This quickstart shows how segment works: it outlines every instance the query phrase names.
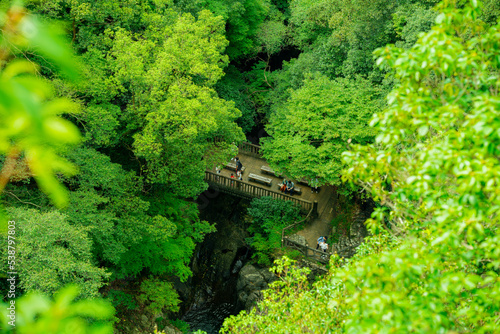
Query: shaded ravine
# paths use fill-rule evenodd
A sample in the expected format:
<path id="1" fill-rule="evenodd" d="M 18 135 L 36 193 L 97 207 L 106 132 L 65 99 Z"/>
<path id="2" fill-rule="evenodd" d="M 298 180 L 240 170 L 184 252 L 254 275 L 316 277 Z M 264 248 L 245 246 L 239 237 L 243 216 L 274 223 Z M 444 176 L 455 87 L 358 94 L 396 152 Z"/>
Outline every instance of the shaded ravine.
<path id="1" fill-rule="evenodd" d="M 193 332 L 200 329 L 210 334 L 218 333 L 222 324 L 227 317 L 238 314 L 241 310 L 250 307 L 261 290 L 267 288 L 267 283 L 272 281 L 272 277 L 267 277 L 268 270 L 250 265 L 251 252 L 245 240 L 247 236 L 244 223 L 249 201 L 212 190 L 208 190 L 197 199 L 200 206 L 200 218 L 216 225 L 217 231 L 206 236 L 204 241 L 197 246 L 190 266 L 193 274 L 187 282 L 175 284 L 183 302 L 178 316 L 189 324 Z M 331 227 L 328 220 L 336 213 L 331 210 L 337 204 L 336 198 L 333 194 L 325 210 L 329 210 L 328 219 L 305 227 L 300 233 L 311 234 L 311 238 L 321 234 L 326 234 Z M 354 221 L 349 234 L 340 238 L 343 244 L 355 246 L 360 244 L 366 235 L 366 228 L 362 222 Z M 373 208 L 361 206 L 360 211 L 366 211 L 368 218 Z M 349 258 L 353 254 L 346 254 Z"/>
<path id="2" fill-rule="evenodd" d="M 205 331 L 209 334 L 214 334 L 218 332 L 225 318 L 229 316 L 238 314 L 244 307 L 238 303 L 238 292 L 236 288 L 239 271 L 250 257 L 250 251 L 245 242 L 245 232 L 240 226 L 239 222 L 246 211 L 246 204 L 240 205 L 241 199 L 222 194 L 210 198 L 210 202 L 200 213 L 200 218 L 216 225 L 217 231 L 206 236 L 204 241 L 196 247 L 195 253 L 191 263 L 192 277 L 184 284 L 177 283 L 177 288 L 183 301 L 180 317 L 190 325 L 192 332 L 200 329 Z"/>

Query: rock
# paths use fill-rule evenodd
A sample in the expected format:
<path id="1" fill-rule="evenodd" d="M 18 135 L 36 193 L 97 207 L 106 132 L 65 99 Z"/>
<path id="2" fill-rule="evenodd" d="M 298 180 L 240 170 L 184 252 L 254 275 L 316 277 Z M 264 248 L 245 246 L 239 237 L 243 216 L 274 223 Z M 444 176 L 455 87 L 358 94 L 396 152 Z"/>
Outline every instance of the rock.
<path id="1" fill-rule="evenodd" d="M 260 274 L 263 276 L 265 281 L 269 283 L 274 282 L 272 281 L 276 280 L 276 276 L 266 268 L 265 268 L 261 270 L 260 269 Z"/>
<path id="2" fill-rule="evenodd" d="M 232 274 L 236 274 L 242 267 L 243 266 L 243 262 L 242 261 L 238 259 L 233 267 L 232 272 Z"/>
<path id="3" fill-rule="evenodd" d="M 243 303 L 245 303 L 246 302 L 248 298 L 248 294 L 244 291 L 240 291 L 238 295 L 238 299 Z"/>
<path id="4" fill-rule="evenodd" d="M 246 264 L 241 270 L 239 276 L 236 287 L 238 292 L 238 303 L 248 311 L 262 296 L 261 290 L 267 289 L 269 284 L 277 278 L 266 268 L 258 268 L 250 264 Z"/>
<path id="5" fill-rule="evenodd" d="M 220 302 L 237 303 L 237 297 L 235 285 L 238 273 L 241 269 L 246 259 L 244 255 L 248 252 L 245 242 L 246 234 L 245 236 L 244 231 L 233 226 L 227 221 L 221 221 L 217 226 L 218 232 L 216 233 L 207 235 L 203 243 L 197 247 L 197 256 L 193 258 L 191 266 L 193 275 L 187 282 L 183 282 L 177 281 L 175 287 L 179 293 L 184 305 L 189 305 L 190 309 L 197 308 L 211 301 L 215 298 Z M 182 313 L 188 310 L 183 308 Z"/>
<path id="6" fill-rule="evenodd" d="M 305 246 L 309 246 L 305 237 L 304 236 L 296 235 L 298 234 L 294 234 L 286 237 L 292 241 Z"/>
<path id="7" fill-rule="evenodd" d="M 363 241 L 365 237 L 369 235 L 369 233 L 364 223 L 370 216 L 372 210 L 373 212 L 373 208 L 367 207 L 369 208 L 358 209 L 353 216 L 348 235 L 344 236 L 340 236 L 338 243 L 334 246 L 342 257 L 352 257 L 355 253 L 357 248 Z"/>
<path id="8" fill-rule="evenodd" d="M 164 333 L 167 334 L 182 334 L 184 333 L 175 327 L 171 325 L 167 325 L 163 330 Z"/>

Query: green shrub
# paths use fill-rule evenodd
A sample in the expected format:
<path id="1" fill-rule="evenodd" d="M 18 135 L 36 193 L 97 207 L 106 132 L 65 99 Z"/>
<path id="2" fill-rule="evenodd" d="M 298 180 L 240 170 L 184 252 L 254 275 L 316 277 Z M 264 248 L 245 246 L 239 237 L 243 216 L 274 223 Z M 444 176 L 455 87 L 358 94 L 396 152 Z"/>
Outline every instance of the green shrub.
<path id="1" fill-rule="evenodd" d="M 188 333 L 191 332 L 190 325 L 186 322 L 180 319 L 176 319 L 174 320 L 170 320 L 170 323 L 178 329 L 184 333 Z"/>
<path id="2" fill-rule="evenodd" d="M 251 203 L 251 206 L 248 210 L 249 215 L 252 216 L 254 225 L 266 223 L 264 221 L 270 220 L 278 224 L 287 224 L 298 218 L 300 208 L 289 201 L 276 200 L 268 196 L 264 196 L 264 197 L 253 199 Z"/>
<path id="3" fill-rule="evenodd" d="M 119 290 L 110 290 L 107 297 L 111 302 L 115 308 L 125 308 L 129 310 L 134 310 L 137 308 L 137 304 L 135 299 L 134 296 Z"/>
<path id="4" fill-rule="evenodd" d="M 115 311 L 110 302 L 100 298 L 77 299 L 81 295 L 80 288 L 76 285 L 71 284 L 60 289 L 50 297 L 38 291 L 32 291 L 15 300 L 11 300 L 9 304 L 0 303 L 0 333 L 37 334 L 66 333 L 105 334 L 113 334 L 112 318 Z"/>
<path id="5" fill-rule="evenodd" d="M 252 236 L 247 241 L 253 247 L 255 251 L 253 258 L 260 264 L 265 265 L 271 265 L 272 254 L 281 246 L 281 239 L 282 229 L 287 226 L 300 219 L 299 213 L 301 208 L 288 201 L 275 200 L 271 197 L 262 197 L 252 200 L 250 209 L 248 207 L 248 212 L 252 219 L 248 231 Z"/>
<path id="6" fill-rule="evenodd" d="M 140 291 L 142 292 L 138 299 L 143 303 L 147 304 L 147 309 L 153 314 L 157 314 L 163 311 L 169 311 L 176 312 L 180 309 L 178 305 L 180 302 L 178 295 L 171 282 L 166 282 L 154 277 L 151 277 L 141 283 Z"/>

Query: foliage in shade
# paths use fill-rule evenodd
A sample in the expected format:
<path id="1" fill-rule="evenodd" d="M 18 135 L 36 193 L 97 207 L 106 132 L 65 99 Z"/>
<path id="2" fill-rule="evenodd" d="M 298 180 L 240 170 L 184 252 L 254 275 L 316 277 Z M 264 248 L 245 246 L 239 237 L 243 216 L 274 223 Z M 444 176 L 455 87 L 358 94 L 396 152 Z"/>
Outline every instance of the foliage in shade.
<path id="1" fill-rule="evenodd" d="M 226 24 L 226 31 L 225 35 L 230 43 L 227 52 L 231 59 L 235 59 L 250 55 L 253 56 L 258 49 L 256 34 L 259 28 L 266 18 L 269 10 L 270 4 L 269 0 L 238 0 L 234 1 L 220 0 L 199 0 L 195 1 L 189 0 L 177 0 L 177 4 L 182 11 L 187 11 L 194 14 L 204 9 L 208 9 L 214 14 L 223 18 Z"/>
<path id="2" fill-rule="evenodd" d="M 237 121 L 238 125 L 241 127 L 243 132 L 246 133 L 250 132 L 255 125 L 257 114 L 254 106 L 245 89 L 246 85 L 245 78 L 234 66 L 229 65 L 225 72 L 225 76 L 217 83 L 216 90 L 221 98 L 227 101 L 233 101 L 237 109 L 241 111 L 241 115 Z"/>

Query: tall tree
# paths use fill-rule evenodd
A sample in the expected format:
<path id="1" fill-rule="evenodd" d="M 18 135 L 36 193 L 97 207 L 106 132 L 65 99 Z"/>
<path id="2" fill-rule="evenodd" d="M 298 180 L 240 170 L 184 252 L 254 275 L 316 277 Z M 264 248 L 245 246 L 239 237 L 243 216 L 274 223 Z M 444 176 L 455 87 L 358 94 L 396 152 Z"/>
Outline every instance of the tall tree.
<path id="1" fill-rule="evenodd" d="M 16 219 L 18 252 L 17 256 L 20 285 L 24 291 L 40 291 L 50 296 L 67 284 L 78 284 L 80 288 L 80 297 L 85 298 L 98 297 L 100 289 L 110 275 L 104 268 L 100 268 L 93 259 L 92 252 L 92 242 L 84 228 L 70 225 L 65 216 L 56 211 L 41 213 L 31 209 L 17 209 L 9 211 L 10 215 Z"/>
<path id="2" fill-rule="evenodd" d="M 223 74 L 223 68 L 227 65 L 228 57 L 221 54 L 228 42 L 223 35 L 223 22 L 220 17 L 215 17 L 207 11 L 202 11 L 197 21 L 189 14 L 181 16 L 174 26 L 167 31 L 168 38 L 156 55 L 148 73 L 149 86 L 148 92 L 151 99 L 148 103 L 148 110 L 143 130 L 135 136 L 134 146 L 137 154 L 146 158 L 149 179 L 154 182 L 166 183 L 180 196 L 193 197 L 205 190 L 207 185 L 203 182 L 204 170 L 229 157 L 233 147 L 230 143 L 237 143 L 243 139 L 243 133 L 234 121 L 242 114 L 234 106 L 234 102 L 228 102 L 219 98 L 213 87 Z"/>
<path id="3" fill-rule="evenodd" d="M 315 75 L 307 79 L 302 87 L 292 93 L 290 98 L 283 108 L 272 116 L 267 130 L 271 137 L 262 139 L 264 156 L 271 166 L 288 176 L 298 179 L 306 178 L 311 179 L 319 177 L 322 183 L 340 185 L 340 173 L 344 165 L 341 159 L 341 154 L 346 148 L 349 141 L 362 144 L 369 144 L 375 138 L 375 131 L 367 125 L 369 120 L 374 113 L 380 110 L 380 97 L 377 92 L 367 81 L 362 79 L 356 80 L 341 79 L 331 80 L 321 75 Z"/>

